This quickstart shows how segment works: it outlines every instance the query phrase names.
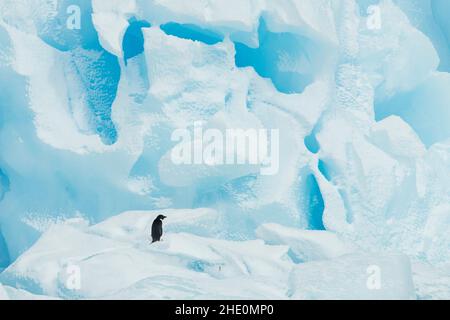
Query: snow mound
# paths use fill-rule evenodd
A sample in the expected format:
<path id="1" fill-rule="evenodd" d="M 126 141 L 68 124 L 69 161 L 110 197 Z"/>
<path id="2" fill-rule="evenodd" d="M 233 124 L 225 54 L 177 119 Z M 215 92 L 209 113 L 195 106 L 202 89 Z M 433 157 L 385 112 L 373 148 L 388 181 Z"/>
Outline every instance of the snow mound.
<path id="1" fill-rule="evenodd" d="M 281 298 L 286 289 L 287 277 L 292 264 L 287 256 L 287 246 L 267 246 L 260 240 L 237 242 L 202 237 L 182 232 L 168 233 L 163 237 L 164 241 L 154 244 L 141 235 L 148 230 L 147 225 L 156 216 L 145 213 L 124 213 L 100 224 L 90 227 L 71 225 L 55 225 L 46 232 L 33 247 L 21 256 L 7 269 L 0 276 L 2 283 L 13 284 L 18 288 L 25 288 L 36 294 L 70 299 L 127 297 L 132 298 L 197 298 L 221 295 L 228 298 Z M 198 222 L 215 213 L 207 210 L 178 212 L 178 220 L 182 212 L 187 219 L 191 216 Z M 74 289 L 69 286 L 73 268 L 79 270 L 80 282 L 79 288 Z M 167 228 L 171 227 L 170 218 L 174 219 L 172 227 L 177 229 L 177 212 L 167 211 Z M 241 283 L 243 290 L 230 286 L 228 282 Z M 172 290 L 159 292 L 162 285 L 171 286 Z"/>
<path id="2" fill-rule="evenodd" d="M 0 301 L 3 300 L 57 300 L 57 298 L 52 297 L 48 296 L 38 295 L 32 294 L 26 291 L 21 289 L 17 289 L 13 287 L 7 286 L 2 286 L 0 283 Z"/>
<path id="3" fill-rule="evenodd" d="M 0 300 L 9 300 L 9 296 L 8 295 L 5 288 L 0 284 Z"/>
<path id="4" fill-rule="evenodd" d="M 450 300 L 450 274 L 447 267 L 441 268 L 437 268 L 430 264 L 418 261 L 414 261 L 412 265 L 414 283 L 416 288 L 417 298 L 421 300 Z"/>
<path id="5" fill-rule="evenodd" d="M 121 241 L 127 241 L 138 242 L 149 238 L 151 231 L 151 226 L 154 219 L 161 214 L 169 217 L 164 222 L 166 232 L 190 232 L 197 235 L 209 237 L 213 237 L 220 234 L 220 214 L 216 211 L 212 209 L 197 209 L 187 210 L 165 209 L 167 210 L 149 211 L 135 211 L 125 212 L 117 216 L 108 219 L 91 227 L 89 232 L 109 238 Z"/>
<path id="6" fill-rule="evenodd" d="M 0 282 L 0 301 L 3 300 L 57 300 L 57 298 L 46 296 L 41 295 L 33 294 L 25 290 L 18 289 L 8 286 L 3 286 Z"/>
<path id="7" fill-rule="evenodd" d="M 325 231 L 303 230 L 285 227 L 275 224 L 265 224 L 260 226 L 256 232 L 257 236 L 262 239 L 267 243 L 274 245 L 288 245 L 292 254 L 297 261 L 307 262 L 317 260 L 326 260 L 331 259 L 354 252 L 355 248 L 350 244 L 339 238 L 339 236 L 331 232 Z"/>
<path id="8" fill-rule="evenodd" d="M 297 266 L 292 273 L 290 293 L 292 299 L 344 299 L 361 300 L 392 299 L 398 300 L 415 299 L 414 287 L 409 259 L 404 255 L 347 255 L 328 261 L 309 262 Z"/>

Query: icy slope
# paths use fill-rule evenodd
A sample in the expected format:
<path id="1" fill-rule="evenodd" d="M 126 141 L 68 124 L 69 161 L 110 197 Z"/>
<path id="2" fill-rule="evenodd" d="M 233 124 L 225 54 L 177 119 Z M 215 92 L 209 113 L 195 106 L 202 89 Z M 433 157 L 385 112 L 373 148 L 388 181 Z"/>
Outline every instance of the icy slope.
<path id="1" fill-rule="evenodd" d="M 90 227 L 79 221 L 71 221 L 51 227 L 34 246 L 15 261 L 0 277 L 3 284 L 13 284 L 19 288 L 26 288 L 34 294 L 45 295 L 66 299 L 115 298 L 138 299 L 256 299 L 323 298 L 333 299 L 346 298 L 370 298 L 407 299 L 416 298 L 408 258 L 404 256 L 371 256 L 353 251 L 350 255 L 341 250 L 343 257 L 335 258 L 322 255 L 321 261 L 295 264 L 288 253 L 291 249 L 297 252 L 311 252 L 311 248 L 342 246 L 333 234 L 311 234 L 295 237 L 296 230 L 275 225 L 267 226 L 267 230 L 276 230 L 279 238 L 287 238 L 286 245 L 269 245 L 261 240 L 243 241 L 239 242 L 215 239 L 214 232 L 199 231 L 203 236 L 185 232 L 198 230 L 195 225 L 205 225 L 212 231 L 217 213 L 208 209 L 199 209 L 194 211 L 172 210 L 163 212 L 167 217 L 167 231 L 162 243 L 150 244 L 149 234 L 152 221 L 159 212 L 127 212 Z M 383 273 L 381 290 L 370 290 L 366 287 L 367 269 L 373 265 L 379 265 Z M 70 287 L 73 267 L 79 270 L 79 287 Z M 191 224 L 182 223 L 180 217 L 189 217 Z M 356 284 L 361 289 L 359 294 L 354 289 Z M 333 283 L 329 282 L 329 277 L 334 278 Z M 357 296 L 366 291 L 367 295 Z M 340 290 L 332 290 L 336 285 Z"/>

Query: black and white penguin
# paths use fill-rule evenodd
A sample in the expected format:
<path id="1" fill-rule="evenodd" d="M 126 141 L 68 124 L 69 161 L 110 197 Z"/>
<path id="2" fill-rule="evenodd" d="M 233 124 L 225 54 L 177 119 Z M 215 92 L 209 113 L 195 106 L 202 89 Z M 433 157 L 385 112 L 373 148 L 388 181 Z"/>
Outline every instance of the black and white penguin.
<path id="1" fill-rule="evenodd" d="M 152 239 L 152 243 L 160 241 L 163 234 L 163 220 L 168 217 L 163 215 L 159 215 L 153 222 L 152 227 L 152 235 L 151 233 Z"/>

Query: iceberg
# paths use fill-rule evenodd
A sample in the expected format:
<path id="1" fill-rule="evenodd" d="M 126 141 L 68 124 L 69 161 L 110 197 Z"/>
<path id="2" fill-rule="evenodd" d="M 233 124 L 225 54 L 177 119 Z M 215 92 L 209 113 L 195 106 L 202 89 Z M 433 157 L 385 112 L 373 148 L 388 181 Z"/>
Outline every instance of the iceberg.
<path id="1" fill-rule="evenodd" d="M 123 299 L 352 299 L 442 299 L 450 296 L 450 181 L 450 15 L 448 0 L 312 0 L 254 1 L 224 0 L 187 2 L 179 0 L 74 0 L 70 1 L 0 0 L 0 298 L 18 299 Z M 172 158 L 176 150 L 207 149 L 211 136 L 182 143 L 173 136 L 180 130 L 196 137 L 197 123 L 208 132 L 224 136 L 228 129 L 245 133 L 235 150 L 219 147 L 209 150 L 210 158 L 229 157 L 233 162 L 216 164 L 203 154 L 194 161 L 180 164 Z M 159 214 L 166 214 L 164 241 L 152 245 L 148 242 L 152 220 Z M 251 145 L 256 138 L 262 147 L 253 155 Z M 273 161 L 277 160 L 270 175 L 261 173 Z M 275 132 L 273 139 L 251 133 Z"/>

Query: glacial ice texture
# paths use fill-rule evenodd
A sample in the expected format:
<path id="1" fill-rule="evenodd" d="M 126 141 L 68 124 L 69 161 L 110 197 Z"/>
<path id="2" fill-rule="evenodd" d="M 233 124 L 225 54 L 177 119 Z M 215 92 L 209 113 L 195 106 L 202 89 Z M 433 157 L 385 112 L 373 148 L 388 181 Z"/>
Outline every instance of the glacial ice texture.
<path id="1" fill-rule="evenodd" d="M 446 0 L 216 0 L 207 2 L 199 0 L 0 0 L 0 299 L 95 298 L 169 299 L 200 298 L 350 299 L 354 298 L 429 299 L 450 298 L 450 35 L 450 2 Z M 175 165 L 169 156 L 177 144 L 170 138 L 175 129 L 192 130 L 196 120 L 221 131 L 234 128 L 279 130 L 279 171 L 273 175 L 261 175 L 258 167 L 244 166 Z M 150 247 L 148 226 L 160 211 L 168 213 L 165 241 Z M 73 264 L 82 268 L 81 290 L 67 289 L 65 269 Z M 366 281 L 375 265 L 386 276 L 380 290 L 371 291 Z"/>

